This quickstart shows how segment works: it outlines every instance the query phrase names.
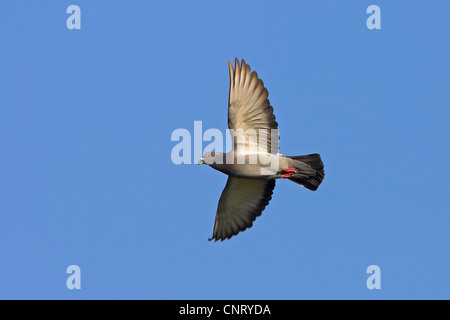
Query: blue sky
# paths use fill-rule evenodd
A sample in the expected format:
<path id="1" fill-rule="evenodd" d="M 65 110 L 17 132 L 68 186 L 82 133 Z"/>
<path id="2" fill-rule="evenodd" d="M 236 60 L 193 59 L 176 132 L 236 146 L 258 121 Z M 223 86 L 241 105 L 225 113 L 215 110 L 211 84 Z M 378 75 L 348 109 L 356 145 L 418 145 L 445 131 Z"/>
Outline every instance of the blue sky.
<path id="1" fill-rule="evenodd" d="M 394 299 L 449 298 L 450 237 L 449 194 L 450 48 L 449 3 L 444 1 L 369 1 L 90 1 L 2 2 L 0 10 L 0 299 Z M 172 164 L 170 154 L 176 143 L 170 140 L 173 130 L 183 128 L 193 131 L 194 121 L 202 121 L 204 130 L 214 128 L 227 129 L 228 60 L 243 57 L 264 81 L 279 124 L 281 153 L 292 155 L 320 152 L 325 164 L 326 179 L 315 193 L 288 181 L 278 181 L 271 202 L 252 228 L 228 241 L 213 243 L 206 241 L 211 236 L 218 199 L 226 182 L 226 176 L 205 166 Z M 81 8 L 81 30 L 66 29 L 66 8 L 74 3 Z M 381 290 L 366 289 L 366 267 L 377 264 L 381 269 Z M 368 30 L 366 8 L 373 3 L 381 7 L 381 30 Z M 81 290 L 68 290 L 66 269 L 70 264 L 81 267 Z"/>

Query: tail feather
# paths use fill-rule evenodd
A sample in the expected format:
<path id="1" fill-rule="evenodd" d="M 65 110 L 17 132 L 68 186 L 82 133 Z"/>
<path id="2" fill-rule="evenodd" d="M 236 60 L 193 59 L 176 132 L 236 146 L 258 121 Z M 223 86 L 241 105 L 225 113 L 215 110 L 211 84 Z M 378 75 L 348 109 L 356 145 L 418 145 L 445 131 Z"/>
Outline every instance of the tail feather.
<path id="1" fill-rule="evenodd" d="M 297 169 L 299 173 L 288 179 L 307 188 L 315 192 L 323 180 L 325 175 L 324 171 L 324 167 L 323 163 L 319 154 L 308 154 L 310 155 L 294 156 L 290 156 L 291 159 L 302 162 Z M 305 170 L 305 163 L 309 168 L 307 169 L 315 169 L 313 170 Z"/>

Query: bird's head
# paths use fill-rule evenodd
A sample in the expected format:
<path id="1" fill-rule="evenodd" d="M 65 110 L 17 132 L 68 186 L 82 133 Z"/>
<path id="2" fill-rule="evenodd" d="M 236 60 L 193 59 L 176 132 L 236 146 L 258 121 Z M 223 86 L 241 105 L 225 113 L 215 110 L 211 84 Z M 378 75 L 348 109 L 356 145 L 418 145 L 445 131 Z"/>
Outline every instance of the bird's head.
<path id="1" fill-rule="evenodd" d="M 216 152 L 212 151 L 214 152 L 206 152 L 197 164 L 206 164 L 212 166 L 213 166 L 216 164 L 221 164 L 223 163 L 224 153 Z"/>

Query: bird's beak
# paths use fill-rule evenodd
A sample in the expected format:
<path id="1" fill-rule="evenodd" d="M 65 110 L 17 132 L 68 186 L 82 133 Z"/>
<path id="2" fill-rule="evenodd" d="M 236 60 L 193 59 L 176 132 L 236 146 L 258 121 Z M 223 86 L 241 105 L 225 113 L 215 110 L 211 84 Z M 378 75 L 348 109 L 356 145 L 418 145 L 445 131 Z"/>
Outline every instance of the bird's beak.
<path id="1" fill-rule="evenodd" d="M 201 158 L 199 162 L 198 160 L 198 164 L 197 162 L 198 165 L 205 164 L 204 158 Z"/>

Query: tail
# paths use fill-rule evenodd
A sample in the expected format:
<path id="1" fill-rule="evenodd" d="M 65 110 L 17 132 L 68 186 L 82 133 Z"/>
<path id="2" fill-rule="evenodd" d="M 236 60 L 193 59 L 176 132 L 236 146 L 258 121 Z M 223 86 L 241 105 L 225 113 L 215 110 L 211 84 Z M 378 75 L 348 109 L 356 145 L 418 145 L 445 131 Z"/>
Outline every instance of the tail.
<path id="1" fill-rule="evenodd" d="M 289 158 L 297 161 L 293 161 L 294 168 L 299 172 L 295 174 L 290 180 L 305 187 L 310 190 L 315 191 L 319 186 L 323 180 L 325 175 L 324 171 L 324 167 L 323 163 L 319 154 L 308 154 L 310 155 L 294 156 L 289 156 Z"/>

